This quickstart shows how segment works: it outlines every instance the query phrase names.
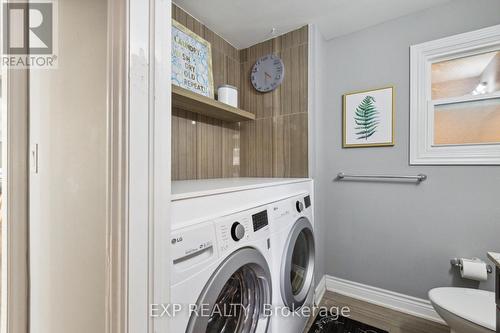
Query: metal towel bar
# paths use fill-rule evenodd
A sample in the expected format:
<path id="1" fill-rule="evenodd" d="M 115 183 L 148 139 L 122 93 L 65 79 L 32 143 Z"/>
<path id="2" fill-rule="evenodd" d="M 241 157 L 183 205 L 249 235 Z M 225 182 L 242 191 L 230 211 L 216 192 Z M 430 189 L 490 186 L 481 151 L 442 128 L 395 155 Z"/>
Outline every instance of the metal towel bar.
<path id="1" fill-rule="evenodd" d="M 337 174 L 337 179 L 341 180 L 347 178 L 354 178 L 375 179 L 404 179 L 415 180 L 420 183 L 420 182 L 425 181 L 428 177 L 424 174 L 412 175 L 405 176 L 407 175 L 354 175 L 346 174 L 342 172 L 341 172 Z"/>

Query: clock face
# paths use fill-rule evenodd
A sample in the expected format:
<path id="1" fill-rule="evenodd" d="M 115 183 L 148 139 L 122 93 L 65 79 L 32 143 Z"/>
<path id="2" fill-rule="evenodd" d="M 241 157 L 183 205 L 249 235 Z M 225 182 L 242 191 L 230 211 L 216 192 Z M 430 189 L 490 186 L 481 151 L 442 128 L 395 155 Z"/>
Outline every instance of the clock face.
<path id="1" fill-rule="evenodd" d="M 255 64 L 252 69 L 251 76 L 251 81 L 254 87 L 258 91 L 263 92 L 267 92 L 271 91 L 275 89 L 282 83 L 284 76 L 284 65 L 282 60 L 278 57 L 272 54 L 270 54 L 260 58 Z"/>

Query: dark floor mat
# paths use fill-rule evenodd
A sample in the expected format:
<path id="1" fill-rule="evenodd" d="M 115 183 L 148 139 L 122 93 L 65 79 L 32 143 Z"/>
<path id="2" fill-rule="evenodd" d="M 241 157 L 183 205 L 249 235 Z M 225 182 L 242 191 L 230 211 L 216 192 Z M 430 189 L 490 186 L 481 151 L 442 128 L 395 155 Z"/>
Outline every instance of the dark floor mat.
<path id="1" fill-rule="evenodd" d="M 308 333 L 387 333 L 389 332 L 368 325 L 351 319 L 346 317 L 338 316 L 338 317 L 333 314 L 327 315 L 321 312 L 316 318 Z"/>

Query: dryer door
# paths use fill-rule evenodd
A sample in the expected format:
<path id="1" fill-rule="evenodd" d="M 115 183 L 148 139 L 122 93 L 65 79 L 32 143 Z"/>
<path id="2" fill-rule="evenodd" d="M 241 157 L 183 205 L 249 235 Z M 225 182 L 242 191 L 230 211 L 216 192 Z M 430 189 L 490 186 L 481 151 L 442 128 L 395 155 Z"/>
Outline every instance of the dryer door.
<path id="1" fill-rule="evenodd" d="M 301 307 L 306 300 L 313 283 L 315 250 L 315 245 L 312 226 L 307 218 L 302 217 L 296 221 L 287 239 L 283 259 L 284 259 L 281 270 L 281 294 L 285 305 L 290 309 L 294 311 Z"/>
<path id="2" fill-rule="evenodd" d="M 186 333 L 199 333 L 203 332 L 212 333 L 226 332 L 245 333 L 263 333 L 267 331 L 268 317 L 264 315 L 264 304 L 271 304 L 271 277 L 269 268 L 265 259 L 260 252 L 252 248 L 243 248 L 231 254 L 216 270 L 206 285 L 197 302 L 197 308 L 192 311 Z"/>

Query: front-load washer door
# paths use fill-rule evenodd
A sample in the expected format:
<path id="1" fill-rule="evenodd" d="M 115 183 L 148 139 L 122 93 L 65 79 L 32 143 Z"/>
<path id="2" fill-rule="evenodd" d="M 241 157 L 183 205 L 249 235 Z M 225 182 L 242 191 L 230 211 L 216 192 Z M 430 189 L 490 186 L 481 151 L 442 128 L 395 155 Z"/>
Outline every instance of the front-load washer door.
<path id="1" fill-rule="evenodd" d="M 265 314 L 265 304 L 271 304 L 271 276 L 267 262 L 260 252 L 252 248 L 243 248 L 232 253 L 217 269 L 207 283 L 198 300 L 196 306 L 192 310 L 186 333 L 263 333 L 267 331 L 269 318 Z"/>
<path id="2" fill-rule="evenodd" d="M 310 289 L 313 285 L 315 246 L 313 231 L 312 226 L 307 218 L 302 217 L 296 221 L 289 234 L 285 247 L 283 258 L 283 263 L 281 269 L 281 294 L 285 305 L 290 309 L 294 311 L 301 307 L 306 300 Z"/>

